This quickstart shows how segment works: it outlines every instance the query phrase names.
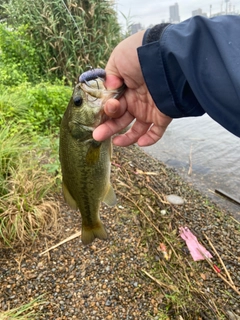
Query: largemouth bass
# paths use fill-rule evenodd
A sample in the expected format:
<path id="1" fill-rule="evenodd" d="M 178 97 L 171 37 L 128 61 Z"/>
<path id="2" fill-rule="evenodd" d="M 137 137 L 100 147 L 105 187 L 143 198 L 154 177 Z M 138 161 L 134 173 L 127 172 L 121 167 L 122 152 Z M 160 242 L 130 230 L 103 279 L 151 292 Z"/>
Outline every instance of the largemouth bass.
<path id="1" fill-rule="evenodd" d="M 115 90 L 106 90 L 104 86 L 105 71 L 101 69 L 96 69 L 85 72 L 79 78 L 79 82 L 75 87 L 73 93 L 62 120 L 60 130 L 60 147 L 59 151 L 62 173 L 62 184 L 65 201 L 75 210 L 79 209 L 82 217 L 82 241 L 85 245 L 91 243 L 96 237 L 103 240 L 107 239 L 107 232 L 103 224 L 100 219 L 99 212 L 100 206 L 102 201 L 110 206 L 114 206 L 116 202 L 116 197 L 110 182 L 111 151 L 112 149 L 111 138 L 99 143 L 93 139 L 92 133 L 95 128 L 106 120 L 106 116 L 103 110 L 104 103 L 110 98 L 119 98 L 125 90 L 125 86 Z"/>

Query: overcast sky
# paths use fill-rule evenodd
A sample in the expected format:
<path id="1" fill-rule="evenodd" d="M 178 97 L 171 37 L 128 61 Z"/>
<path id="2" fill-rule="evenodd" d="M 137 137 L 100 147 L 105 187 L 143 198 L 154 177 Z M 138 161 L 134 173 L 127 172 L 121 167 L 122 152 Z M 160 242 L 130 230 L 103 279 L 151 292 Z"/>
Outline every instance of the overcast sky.
<path id="1" fill-rule="evenodd" d="M 115 0 L 117 10 L 119 13 L 119 20 L 121 24 L 126 25 L 126 24 L 122 15 L 121 12 L 126 16 L 130 18 L 131 23 L 136 23 L 140 22 L 144 27 L 148 27 L 150 24 L 154 24 L 161 23 L 163 19 L 167 23 L 169 20 L 169 6 L 173 5 L 177 2 L 179 6 L 179 12 L 181 21 L 185 20 L 192 16 L 192 11 L 200 8 L 209 15 L 210 9 L 210 5 L 212 5 L 212 14 L 220 12 L 221 10 L 226 11 L 226 0 L 202 0 L 198 1 L 194 0 L 172 0 L 174 1 L 168 0 Z M 229 2 L 233 8 L 235 5 L 235 11 L 240 12 L 240 1 L 235 0 Z"/>

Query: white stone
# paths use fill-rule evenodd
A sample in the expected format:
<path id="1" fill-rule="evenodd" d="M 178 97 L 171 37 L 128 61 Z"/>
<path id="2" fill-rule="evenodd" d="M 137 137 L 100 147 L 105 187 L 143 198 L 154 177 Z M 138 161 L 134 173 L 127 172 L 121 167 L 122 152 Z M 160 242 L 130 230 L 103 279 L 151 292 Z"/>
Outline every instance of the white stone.
<path id="1" fill-rule="evenodd" d="M 171 195 L 167 195 L 166 198 L 169 203 L 176 205 L 183 205 L 185 201 L 184 200 L 184 199 L 179 196 L 172 194 Z"/>

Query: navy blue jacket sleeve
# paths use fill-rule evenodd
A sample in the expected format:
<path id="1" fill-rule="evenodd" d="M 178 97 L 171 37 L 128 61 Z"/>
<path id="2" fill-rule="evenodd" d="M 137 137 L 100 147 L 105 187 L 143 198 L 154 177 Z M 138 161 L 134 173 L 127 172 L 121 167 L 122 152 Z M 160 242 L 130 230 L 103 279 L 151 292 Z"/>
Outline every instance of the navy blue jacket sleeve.
<path id="1" fill-rule="evenodd" d="M 240 137 L 240 16 L 220 16 L 212 19 L 196 16 L 181 23 L 173 25 L 166 26 L 159 37 L 155 39 L 150 43 L 146 43 L 146 37 L 144 37 L 143 45 L 138 48 L 138 55 L 143 75 L 149 90 L 159 110 L 170 117 L 175 118 L 194 116 L 200 116 L 206 112 L 216 121 L 232 133 Z"/>

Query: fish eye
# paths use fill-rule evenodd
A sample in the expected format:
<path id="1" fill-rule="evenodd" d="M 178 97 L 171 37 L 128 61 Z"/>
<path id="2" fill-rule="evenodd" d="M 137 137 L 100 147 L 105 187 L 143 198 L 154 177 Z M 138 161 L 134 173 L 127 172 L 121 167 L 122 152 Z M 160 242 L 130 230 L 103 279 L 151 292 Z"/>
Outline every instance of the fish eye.
<path id="1" fill-rule="evenodd" d="M 83 100 L 81 96 L 77 96 L 73 97 L 73 99 L 74 105 L 78 107 L 82 105 Z"/>

